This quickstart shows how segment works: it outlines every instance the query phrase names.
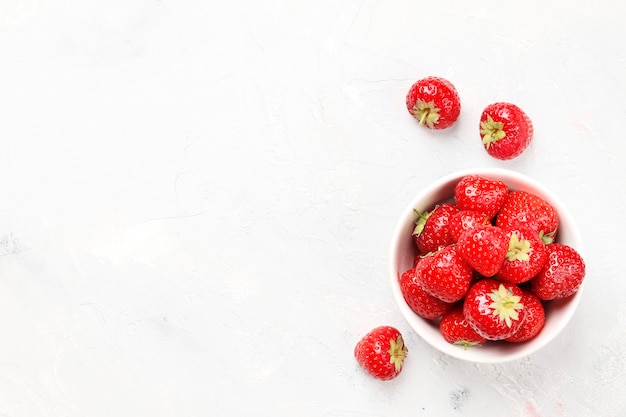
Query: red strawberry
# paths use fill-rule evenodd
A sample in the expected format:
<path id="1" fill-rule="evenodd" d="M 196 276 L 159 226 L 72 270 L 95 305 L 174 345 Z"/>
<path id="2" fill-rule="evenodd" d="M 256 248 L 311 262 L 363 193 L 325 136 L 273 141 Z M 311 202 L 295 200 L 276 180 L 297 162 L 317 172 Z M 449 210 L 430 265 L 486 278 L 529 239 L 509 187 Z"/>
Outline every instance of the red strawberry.
<path id="1" fill-rule="evenodd" d="M 545 322 L 545 311 L 542 302 L 535 294 L 528 290 L 523 290 L 521 302 L 526 310 L 525 319 L 518 331 L 517 331 L 511 336 L 505 339 L 507 342 L 521 342 L 529 340 L 533 338 L 543 329 Z"/>
<path id="2" fill-rule="evenodd" d="M 489 340 L 501 340 L 510 337 L 519 330 L 525 319 L 525 309 L 521 301 L 523 293 L 517 285 L 504 283 L 493 279 L 488 278 L 478 281 L 472 285 L 464 301 L 463 306 L 464 317 L 472 328 L 482 336 Z"/>
<path id="3" fill-rule="evenodd" d="M 486 225 L 477 226 L 462 233 L 457 243 L 458 250 L 460 257 L 480 274 L 486 277 L 491 277 L 495 275 L 503 265 L 508 248 L 510 239 L 503 230 L 490 224 Z"/>
<path id="4" fill-rule="evenodd" d="M 446 246 L 453 243 L 452 239 L 448 231 L 448 222 L 450 217 L 454 214 L 458 212 L 458 208 L 454 204 L 444 203 L 434 208 L 431 212 L 421 213 L 417 212 L 418 216 L 414 230 L 413 235 L 415 241 L 421 254 L 437 251 L 441 247 Z"/>
<path id="5" fill-rule="evenodd" d="M 483 145 L 489 155 L 500 160 L 507 160 L 512 159 L 518 156 L 527 148 L 531 141 L 533 136 L 533 126 L 529 117 L 517 106 L 510 103 L 498 102 L 487 106 L 482 113 L 480 121 L 480 133 Z"/>
<path id="6" fill-rule="evenodd" d="M 421 260 L 422 259 L 422 255 L 418 253 L 414 256 L 413 267 L 414 268 L 416 267 Z"/>
<path id="7" fill-rule="evenodd" d="M 439 318 L 451 308 L 452 304 L 443 301 L 426 292 L 422 287 L 417 280 L 414 269 L 409 269 L 402 274 L 400 280 L 400 287 L 405 300 L 408 305 L 415 313 L 424 318 L 432 320 Z"/>
<path id="8" fill-rule="evenodd" d="M 477 333 L 468 323 L 465 319 L 464 316 L 462 304 L 458 304 L 451 310 L 443 316 L 440 322 L 440 331 L 445 340 L 449 343 L 462 346 L 465 348 L 480 345 L 486 342 L 486 338 Z"/>
<path id="9" fill-rule="evenodd" d="M 512 191 L 506 198 L 496 218 L 496 226 L 506 229 L 512 229 L 520 227 L 530 228 L 536 231 L 546 244 L 550 243 L 554 240 L 559 224 L 559 219 L 558 214 L 554 207 L 542 198 L 532 193 L 524 191 Z"/>
<path id="10" fill-rule="evenodd" d="M 473 275 L 473 271 L 469 265 L 461 259 L 457 252 L 456 246 L 452 245 L 443 248 L 429 256 L 425 256 L 418 264 L 415 271 L 417 281 L 423 288 L 428 293 L 444 302 L 451 303 L 458 301 L 466 294 L 472 281 Z"/>
<path id="11" fill-rule="evenodd" d="M 540 299 L 545 300 L 561 299 L 570 296 L 576 292 L 582 283 L 585 276 L 586 270 L 584 261 L 580 254 L 573 248 L 565 244 L 553 243 L 546 246 L 548 258 L 544 266 L 537 276 L 531 280 L 531 289 Z"/>
<path id="12" fill-rule="evenodd" d="M 502 206 L 509 191 L 508 187 L 503 181 L 490 179 L 477 175 L 469 175 L 461 179 L 456 185 L 454 191 L 454 195 L 457 205 L 460 210 L 471 210 L 483 212 L 491 219 L 495 216 Z"/>
<path id="13" fill-rule="evenodd" d="M 508 249 L 503 265 L 495 275 L 503 281 L 519 284 L 528 281 L 538 274 L 543 267 L 548 257 L 546 248 L 539 236 L 532 230 L 523 228 L 519 228 L 508 231 L 508 236 L 510 237 Z"/>
<path id="14" fill-rule="evenodd" d="M 461 234 L 465 231 L 473 228 L 479 225 L 485 225 L 490 223 L 489 217 L 482 212 L 471 210 L 461 210 L 449 218 L 448 225 L 449 233 L 453 242 L 457 242 Z"/>
<path id="15" fill-rule="evenodd" d="M 460 99 L 456 89 L 452 83 L 445 79 L 438 77 L 427 77 L 414 83 L 410 89 L 406 97 L 406 105 L 409 112 L 412 116 L 418 120 L 420 125 L 425 125 L 431 129 L 443 129 L 452 126 L 459 117 L 461 108 Z"/>
<path id="16" fill-rule="evenodd" d="M 354 351 L 354 355 L 357 361 L 364 370 L 374 377 L 383 380 L 390 380 L 398 376 L 402 370 L 404 360 L 408 352 L 400 332 L 395 328 L 388 326 L 381 326 L 374 329 L 363 337 L 356 345 Z"/>

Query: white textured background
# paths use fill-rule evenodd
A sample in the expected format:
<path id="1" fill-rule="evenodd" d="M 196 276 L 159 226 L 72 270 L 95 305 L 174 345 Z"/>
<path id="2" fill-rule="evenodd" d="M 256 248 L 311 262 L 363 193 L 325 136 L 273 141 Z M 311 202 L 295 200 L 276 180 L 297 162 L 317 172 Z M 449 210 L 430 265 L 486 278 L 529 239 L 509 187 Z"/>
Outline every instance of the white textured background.
<path id="1" fill-rule="evenodd" d="M 517 417 L 626 416 L 626 313 L 622 242 L 626 204 L 626 43 L 626 6 L 620 1 L 571 2 L 433 1 L 322 0 L 317 2 L 164 0 L 3 0 L 0 4 L 0 417 L 249 416 L 482 416 L 484 412 Z M 416 192 L 445 173 L 477 166 L 507 167 L 544 182 L 568 204 L 585 240 L 588 274 L 583 301 L 567 329 L 543 351 L 517 362 L 499 365 L 474 365 L 440 355 L 414 335 L 394 305 L 387 275 L 389 242 L 397 217 Z M 484 105 L 500 100 L 518 103 L 535 122 L 533 146 L 513 162 L 491 160 L 480 146 L 477 122 Z M 404 97 L 413 81 L 428 75 L 445 76 L 457 86 L 463 103 L 462 117 L 452 129 L 433 133 L 418 127 L 405 110 Z M 389 383 L 366 377 L 352 358 L 353 345 L 365 332 L 382 323 L 401 329 L 410 350 L 403 375 Z"/>

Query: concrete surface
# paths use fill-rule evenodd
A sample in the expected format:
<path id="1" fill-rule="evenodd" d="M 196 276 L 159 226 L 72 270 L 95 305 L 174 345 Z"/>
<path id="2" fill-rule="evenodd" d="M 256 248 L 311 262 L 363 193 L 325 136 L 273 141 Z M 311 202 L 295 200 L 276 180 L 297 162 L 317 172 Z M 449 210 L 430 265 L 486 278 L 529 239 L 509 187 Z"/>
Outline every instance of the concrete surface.
<path id="1" fill-rule="evenodd" d="M 625 416 L 626 310 L 621 245 L 626 197 L 626 157 L 623 127 L 626 111 L 625 4 L 607 0 L 586 3 L 531 1 L 513 5 L 502 1 L 440 2 L 350 0 L 339 2 L 155 0 L 3 0 L 0 11 L 0 417 L 245 416 L 480 416 L 488 414 L 526 417 Z M 455 360 L 432 350 L 412 332 L 393 303 L 387 274 L 389 245 L 396 218 L 415 193 L 445 173 L 477 166 L 507 167 L 542 181 L 568 204 L 584 237 L 588 272 L 584 299 L 567 329 L 541 352 L 516 362 L 498 365 L 476 365 Z M 521 157 L 509 162 L 494 161 L 480 146 L 477 123 L 483 107 L 494 101 L 513 101 L 527 112 L 536 126 L 533 144 Z M 403 100 L 412 82 L 427 75 L 445 76 L 458 87 L 463 107 L 459 122 L 449 130 L 434 133 L 419 127 L 407 112 Z M 379 382 L 363 374 L 351 355 L 355 342 L 380 323 L 397 326 L 410 349 L 403 374 L 392 382 Z"/>

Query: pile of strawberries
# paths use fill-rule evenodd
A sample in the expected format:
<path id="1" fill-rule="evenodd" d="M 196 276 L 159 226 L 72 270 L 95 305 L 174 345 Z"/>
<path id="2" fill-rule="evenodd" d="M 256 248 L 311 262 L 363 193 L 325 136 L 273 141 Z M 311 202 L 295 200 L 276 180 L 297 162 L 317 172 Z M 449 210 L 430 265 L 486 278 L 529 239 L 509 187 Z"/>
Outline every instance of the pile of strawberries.
<path id="1" fill-rule="evenodd" d="M 585 275 L 585 262 L 574 248 L 556 241 L 559 224 L 558 212 L 547 201 L 532 193 L 524 191 L 511 191 L 504 182 L 476 175 L 468 175 L 455 185 L 453 202 L 443 202 L 427 212 L 418 214 L 413 235 L 417 251 L 413 267 L 402 274 L 400 284 L 404 299 L 415 313 L 429 320 L 440 320 L 440 330 L 446 341 L 467 347 L 491 341 L 522 342 L 534 338 L 543 328 L 545 320 L 544 303 L 573 295 L 581 285 Z"/>
<path id="2" fill-rule="evenodd" d="M 453 198 L 439 203 L 425 212 L 416 212 L 415 228 L 412 232 L 416 253 L 412 267 L 401 274 L 399 282 L 404 300 L 417 315 L 438 324 L 442 336 L 447 342 L 467 348 L 487 343 L 518 343 L 531 340 L 543 330 L 546 317 L 545 303 L 572 296 L 580 287 L 585 276 L 585 264 L 580 254 L 573 248 L 557 241 L 559 217 L 554 207 L 538 195 L 524 191 L 512 191 L 503 181 L 469 174 L 455 185 Z M 527 115 L 517 106 L 510 103 L 499 102 L 488 105 L 482 113 L 479 126 L 482 143 L 489 155 L 502 160 L 514 159 L 527 148 L 533 137 L 533 126 Z M 461 107 L 458 93 L 452 83 L 440 77 L 428 77 L 415 82 L 406 96 L 407 110 L 424 126 L 431 129 L 444 129 L 453 125 L 459 117 Z M 393 379 L 401 372 L 407 349 L 399 331 L 391 326 L 381 326 L 372 330 L 357 343 L 354 352 L 357 362 L 372 376 L 385 380 Z"/>

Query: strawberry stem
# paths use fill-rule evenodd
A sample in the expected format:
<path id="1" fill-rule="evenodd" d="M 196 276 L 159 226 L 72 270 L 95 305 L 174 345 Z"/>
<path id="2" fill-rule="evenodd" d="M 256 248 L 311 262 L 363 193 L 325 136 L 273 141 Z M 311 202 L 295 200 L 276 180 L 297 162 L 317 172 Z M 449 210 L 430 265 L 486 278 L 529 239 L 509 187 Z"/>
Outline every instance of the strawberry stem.
<path id="1" fill-rule="evenodd" d="M 399 334 L 396 340 L 390 340 L 390 348 L 388 352 L 390 356 L 390 362 L 394 365 L 396 373 L 402 369 L 404 359 L 406 358 L 408 350 L 404 344 L 401 334 L 400 336 Z"/>
<path id="2" fill-rule="evenodd" d="M 417 210 L 414 210 L 418 217 L 415 222 L 416 225 L 413 231 L 413 235 L 418 235 L 423 231 L 425 224 L 427 220 L 430 216 L 432 212 L 424 211 L 426 212 L 421 212 Z"/>
<path id="3" fill-rule="evenodd" d="M 513 294 L 511 290 L 506 288 L 503 284 L 500 284 L 498 289 L 493 291 L 489 296 L 493 302 L 489 306 L 493 311 L 493 315 L 498 317 L 500 321 L 504 321 L 509 329 L 512 325 L 512 320 L 519 320 L 518 310 L 522 310 L 525 306 L 520 303 L 521 297 Z"/>
<path id="4" fill-rule="evenodd" d="M 427 102 L 423 101 L 418 101 L 413 108 L 413 114 L 415 118 L 419 121 L 419 124 L 423 126 L 425 123 L 431 130 L 438 121 L 440 116 L 439 113 L 440 109 L 435 106 L 434 101 Z"/>
<path id="5" fill-rule="evenodd" d="M 467 350 L 467 348 L 482 345 L 478 342 L 474 342 L 465 340 L 458 340 L 460 341 L 455 341 L 453 344 L 455 345 L 462 346 L 464 350 Z"/>
<path id="6" fill-rule="evenodd" d="M 520 240 L 517 233 L 512 233 L 511 236 L 507 253 L 506 255 L 508 260 L 512 262 L 518 260 L 516 261 L 528 262 L 530 258 L 529 255 L 532 251 L 530 241 L 523 239 Z"/>
<path id="7" fill-rule="evenodd" d="M 541 232 L 540 230 L 539 236 L 543 243 L 547 245 L 554 242 L 554 237 L 556 233 L 556 230 L 552 231 L 553 232 L 546 233 L 542 230 Z"/>
<path id="8" fill-rule="evenodd" d="M 480 132 L 482 136 L 482 142 L 484 146 L 488 149 L 490 145 L 502 139 L 507 135 L 503 128 L 503 123 L 494 121 L 490 115 L 487 115 L 487 121 L 481 122 L 480 126 L 481 128 Z"/>

